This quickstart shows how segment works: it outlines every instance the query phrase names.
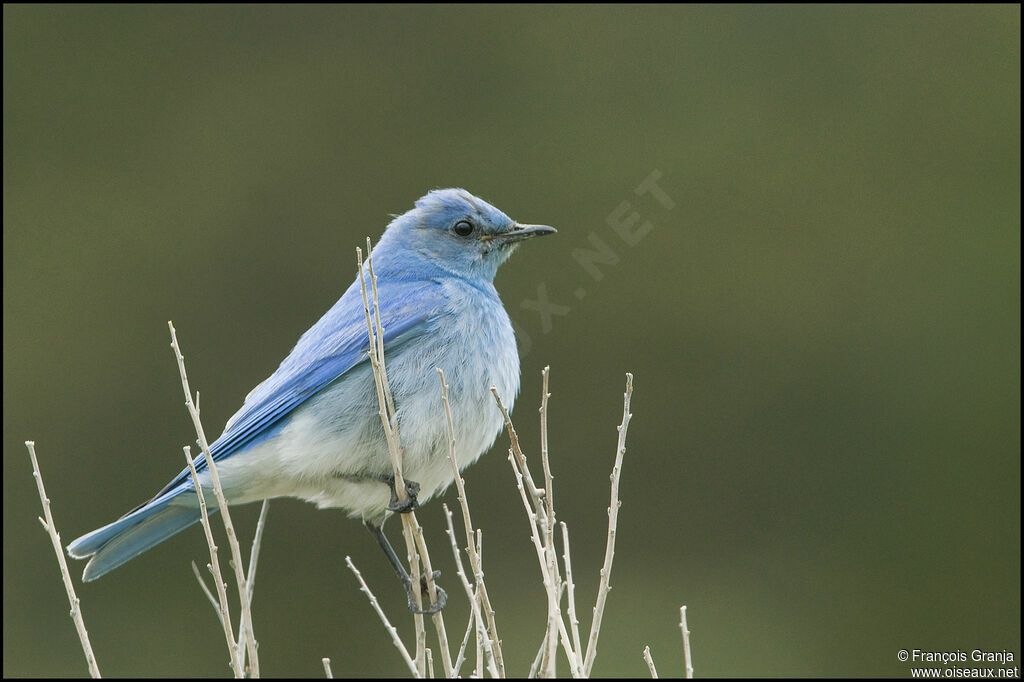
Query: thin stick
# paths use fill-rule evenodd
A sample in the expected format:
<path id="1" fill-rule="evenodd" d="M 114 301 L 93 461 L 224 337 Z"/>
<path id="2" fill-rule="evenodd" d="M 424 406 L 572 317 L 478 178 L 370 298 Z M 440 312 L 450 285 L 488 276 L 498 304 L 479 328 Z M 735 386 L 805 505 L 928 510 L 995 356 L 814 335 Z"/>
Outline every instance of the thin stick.
<path id="1" fill-rule="evenodd" d="M 563 619 L 558 619 L 558 632 L 563 646 L 563 650 L 569 662 L 570 668 L 570 673 L 574 679 L 582 676 L 580 670 L 581 663 L 579 658 L 573 650 L 568 633 L 566 632 Z M 548 650 L 548 644 L 546 635 L 531 666 L 528 677 L 536 677 L 544 657 Z"/>
<path id="2" fill-rule="evenodd" d="M 493 662 L 493 643 L 485 629 L 479 601 L 475 592 L 466 575 L 456 541 L 452 514 L 446 504 L 442 504 L 446 519 L 451 547 L 456 566 L 456 572 L 465 591 L 471 607 L 471 623 L 475 624 L 478 646 Z M 460 649 L 459 658 L 459 667 L 464 653 Z M 496 667 L 492 672 L 493 676 L 499 677 Z M 478 660 L 478 671 L 481 670 L 481 664 Z M 464 640 L 463 649 L 466 645 Z M 455 669 L 457 675 L 457 666 Z"/>
<path id="3" fill-rule="evenodd" d="M 377 328 L 377 341 L 378 345 L 377 352 L 382 374 L 384 379 L 383 383 L 389 411 L 393 421 L 396 414 L 396 410 L 389 384 L 387 380 L 383 341 L 383 329 L 380 316 L 377 289 L 377 278 L 374 272 L 370 237 L 366 236 L 367 252 L 367 264 L 370 276 L 372 289 L 375 320 Z M 397 429 L 397 424 L 393 424 L 393 428 Z"/>
<path id="4" fill-rule="evenodd" d="M 33 472 L 44 513 L 44 517 L 39 517 L 40 522 L 49 535 L 56 555 L 64 584 L 71 608 L 70 614 L 75 625 L 87 663 L 91 677 L 100 678 L 101 676 L 84 621 L 84 617 L 80 607 L 80 600 L 77 596 L 67 564 L 61 540 L 52 517 L 49 499 L 46 494 L 35 451 L 35 441 L 25 441 L 33 467 Z"/>
<path id="5" fill-rule="evenodd" d="M 396 628 L 391 625 L 380 605 L 377 599 L 370 589 L 349 556 L 346 556 L 345 560 L 349 568 L 353 572 L 360 584 L 360 588 L 368 597 L 372 606 L 383 623 L 386 629 L 392 637 L 392 640 L 414 677 L 421 678 L 422 676 L 417 666 L 399 637 Z"/>
<path id="6" fill-rule="evenodd" d="M 385 393 L 384 383 L 381 374 L 376 335 L 370 312 L 370 303 L 368 298 L 363 270 L 362 250 L 357 247 L 357 258 L 363 303 L 369 337 L 369 348 L 368 353 L 375 380 L 379 406 L 378 413 L 383 425 L 394 472 L 394 486 L 397 503 L 404 503 L 407 499 L 407 495 L 402 468 L 400 452 L 393 429 L 392 421 L 387 413 L 388 402 Z"/>
<path id="7" fill-rule="evenodd" d="M 433 660 L 432 651 L 429 647 L 425 649 L 425 654 L 427 666 L 428 676 L 431 679 L 435 677 Z"/>
<path id="8" fill-rule="evenodd" d="M 204 580 L 196 562 L 193 560 L 191 564 L 193 571 L 198 583 L 210 602 L 219 621 L 223 624 L 223 614 L 222 614 L 216 597 L 214 597 Z"/>
<path id="9" fill-rule="evenodd" d="M 546 634 L 544 639 L 543 639 L 527 675 L 527 679 L 532 679 L 537 678 L 541 663 L 547 648 Z"/>
<path id="10" fill-rule="evenodd" d="M 410 513 L 402 515 L 403 529 L 403 535 L 405 539 L 407 548 L 407 558 L 410 565 L 410 575 L 411 583 L 414 587 L 413 592 L 414 601 L 418 610 L 423 609 L 421 592 L 419 588 L 421 576 L 420 570 L 421 561 L 415 546 L 414 532 L 411 526 Z M 426 633 L 423 613 L 414 613 L 413 616 L 416 646 L 416 662 L 421 677 L 425 677 L 426 673 L 425 658 Z"/>
<path id="11" fill-rule="evenodd" d="M 534 501 L 535 506 L 540 506 L 541 501 L 545 495 L 545 491 L 536 487 L 526 464 L 526 459 L 520 446 L 517 434 L 508 412 L 504 406 L 498 393 L 496 388 L 492 386 L 490 389 L 502 414 L 511 443 L 511 449 L 517 460 L 518 467 L 522 472 L 529 489 L 530 496 Z M 537 512 L 541 511 L 538 507 Z"/>
<path id="12" fill-rule="evenodd" d="M 455 447 L 456 443 L 447 389 L 443 369 L 436 367 L 442 387 L 442 400 L 445 411 L 448 437 L 448 457 L 457 491 L 457 495 L 462 510 L 467 540 L 467 553 L 470 559 L 471 567 L 475 570 L 479 564 L 474 545 L 471 540 L 472 530 L 467 499 L 464 486 L 464 482 L 458 469 Z M 461 666 L 461 661 L 467 643 L 470 627 L 476 632 L 477 670 L 479 675 L 482 655 L 480 630 L 481 624 L 479 609 L 479 584 L 475 594 L 465 574 L 455 539 L 452 515 L 446 504 L 443 505 L 449 526 L 449 535 L 453 553 L 457 567 L 457 573 L 463 583 L 469 602 L 472 607 L 469 627 L 458 656 L 460 662 L 456 669 Z"/>
<path id="13" fill-rule="evenodd" d="M 578 659 L 583 656 L 583 650 L 580 638 L 579 623 L 576 610 L 575 595 L 575 587 L 572 572 L 569 538 L 566 524 L 563 520 L 561 524 L 563 543 L 563 561 L 565 568 L 567 592 L 567 608 L 572 637 L 572 647 Z M 576 673 L 582 674 L 577 668 Z"/>
<path id="14" fill-rule="evenodd" d="M 251 546 L 249 564 L 246 581 L 246 590 L 245 590 L 247 602 L 250 608 L 253 600 L 255 587 L 255 579 L 262 539 L 265 526 L 267 513 L 269 509 L 269 499 L 265 499 L 262 504 L 255 531 L 253 542 Z M 239 624 L 239 631 L 240 643 L 247 645 L 246 632 L 242 627 L 241 621 Z"/>
<path id="15" fill-rule="evenodd" d="M 366 318 L 369 342 L 369 357 L 377 391 L 380 418 L 384 429 L 394 474 L 394 486 L 397 502 L 402 503 L 408 499 L 402 468 L 402 452 L 395 413 L 388 415 L 388 408 L 394 409 L 393 402 L 389 397 L 390 391 L 383 363 L 383 340 L 384 332 L 380 317 L 376 280 L 372 267 L 372 252 L 368 237 L 367 268 L 371 281 L 374 309 L 376 320 L 376 332 L 370 314 L 370 301 L 367 295 L 361 248 L 356 249 L 364 311 Z M 418 586 L 420 579 L 420 561 L 416 546 L 414 511 L 401 514 L 403 531 L 410 568 L 409 572 L 412 585 Z M 414 612 L 413 617 L 416 640 L 416 660 L 419 677 L 426 675 L 425 655 L 425 632 L 423 614 Z M 413 599 L 417 609 L 422 611 L 422 600 L 419 590 L 413 589 Z"/>
<path id="16" fill-rule="evenodd" d="M 693 678 L 693 669 L 692 665 L 690 643 L 689 638 L 690 632 L 687 625 L 686 612 L 687 607 L 683 605 L 680 610 L 680 625 L 683 642 L 686 676 L 688 679 Z"/>
<path id="17" fill-rule="evenodd" d="M 482 636 L 485 653 L 490 652 L 486 659 L 487 668 L 493 678 L 498 678 L 499 674 L 492 655 L 493 651 L 492 641 L 486 636 Z M 480 566 L 482 566 L 482 529 L 477 529 L 475 535 L 475 551 L 478 557 Z M 477 588 L 477 610 L 483 610 L 482 600 L 480 599 L 481 591 Z M 480 572 L 475 575 L 475 581 L 478 586 L 483 583 L 483 574 Z M 482 677 L 482 671 L 479 676 Z"/>
<path id="18" fill-rule="evenodd" d="M 559 611 L 559 617 L 557 620 L 558 634 L 570 666 L 570 674 L 575 678 L 582 677 L 581 670 L 581 662 L 578 654 L 574 651 L 570 636 L 566 630 L 564 622 Z"/>
<path id="19" fill-rule="evenodd" d="M 477 595 L 474 601 L 477 606 L 474 610 L 474 619 L 476 627 L 475 647 L 476 655 L 476 664 L 474 676 L 479 679 L 483 678 L 483 672 L 485 663 L 484 644 L 487 640 L 483 637 L 481 632 L 482 626 L 479 616 L 479 600 Z"/>
<path id="20" fill-rule="evenodd" d="M 247 583 L 247 597 L 251 606 L 254 593 L 256 571 L 263 533 L 265 526 L 267 513 L 269 508 L 269 500 L 264 500 L 257 524 L 251 549 Z M 213 607 L 216 616 L 223 626 L 224 618 L 217 600 L 206 584 L 196 563 L 192 560 L 191 565 L 197 581 Z M 205 508 L 205 499 L 201 505 Z M 191 462 L 190 453 L 188 455 Z"/>
<path id="21" fill-rule="evenodd" d="M 613 561 L 618 510 L 621 505 L 618 494 L 619 482 L 628 426 L 631 415 L 629 408 L 632 391 L 632 374 L 627 373 L 622 422 L 618 428 L 618 441 L 615 462 L 610 478 L 611 482 L 611 499 L 608 511 L 609 517 L 608 534 L 604 564 L 600 572 L 601 576 L 584 666 L 584 676 L 590 677 L 597 650 L 597 643 L 608 592 L 610 588 L 610 577 Z"/>
<path id="22" fill-rule="evenodd" d="M 561 618 L 559 602 L 561 580 L 558 570 L 557 557 L 553 546 L 552 521 L 545 502 L 546 491 L 535 486 L 513 424 L 507 410 L 504 406 L 496 389 L 491 386 L 491 391 L 502 414 L 510 437 L 509 461 L 512 465 L 527 516 L 531 523 L 531 536 L 537 552 L 544 586 L 548 597 L 547 620 L 545 634 L 545 647 L 538 674 L 545 677 L 555 677 L 555 652 L 557 648 L 559 630 L 564 629 L 564 625 L 558 625 Z M 546 405 L 546 399 L 542 403 L 542 410 Z"/>
<path id="23" fill-rule="evenodd" d="M 249 568 L 247 574 L 247 597 L 251 605 L 254 591 L 256 571 L 267 515 L 269 508 L 269 499 L 264 499 L 258 519 L 250 554 Z"/>
<path id="24" fill-rule="evenodd" d="M 545 480 L 544 497 L 546 515 L 543 519 L 544 540 L 547 569 L 553 589 L 549 593 L 547 632 L 547 645 L 545 677 L 556 677 L 555 657 L 558 641 L 558 625 L 565 626 L 561 622 L 560 597 L 561 579 L 554 544 L 555 515 L 553 501 L 553 481 L 548 454 L 547 418 L 549 393 L 548 382 L 550 367 L 546 366 L 542 372 L 542 398 L 539 410 L 540 419 L 541 452 L 542 466 Z"/>
<path id="25" fill-rule="evenodd" d="M 325 674 L 328 679 L 334 679 L 333 673 L 331 667 L 331 659 L 327 657 L 322 658 L 322 662 L 325 672 Z"/>
<path id="26" fill-rule="evenodd" d="M 185 369 L 184 358 L 179 346 L 173 325 L 170 320 L 168 324 L 172 340 L 171 346 L 175 353 L 186 399 L 186 405 L 191 416 L 208 469 L 224 524 L 232 557 L 231 564 L 235 573 L 241 612 L 240 638 L 244 638 L 250 664 L 250 676 L 259 678 L 259 664 L 250 606 L 247 596 L 246 578 L 243 572 L 242 556 L 220 480 L 201 422 L 198 409 L 192 397 Z M 196 479 L 196 490 L 200 487 Z"/>
<path id="27" fill-rule="evenodd" d="M 531 538 L 538 556 L 542 577 L 542 583 L 548 595 L 548 617 L 544 636 L 543 655 L 540 661 L 538 675 L 544 677 L 554 677 L 554 650 L 557 645 L 558 624 L 561 619 L 558 607 L 558 596 L 560 589 L 556 582 L 557 577 L 551 569 L 548 549 L 544 546 L 543 524 L 538 520 L 538 513 L 532 510 L 524 482 L 524 477 L 518 467 L 516 458 L 510 448 L 508 459 L 513 468 L 517 488 L 520 492 L 526 514 L 530 522 Z M 547 513 L 542 508 L 539 515 Z M 571 662 L 575 658 L 568 653 Z"/>
<path id="28" fill-rule="evenodd" d="M 437 587 L 434 581 L 433 572 L 427 546 L 423 534 L 423 530 L 418 521 L 414 519 L 415 527 L 415 538 L 423 566 L 426 579 L 429 597 L 433 603 L 437 604 Z M 438 641 L 441 651 L 442 665 L 446 679 L 452 677 L 452 664 L 449 644 L 442 612 L 438 611 L 431 616 L 438 637 Z M 432 659 L 428 658 L 428 664 L 432 666 Z M 434 677 L 432 671 L 429 677 Z"/>
<path id="29" fill-rule="evenodd" d="M 516 478 L 516 486 L 520 493 L 528 519 L 531 521 L 531 538 L 538 556 L 545 588 L 550 588 L 550 577 L 546 569 L 546 560 L 542 537 L 539 530 L 535 512 L 531 510 L 530 503 L 524 482 L 524 476 L 518 468 L 516 462 L 516 460 L 510 449 L 508 458 L 513 468 L 514 474 Z"/>
<path id="30" fill-rule="evenodd" d="M 210 554 L 210 561 L 208 565 L 213 577 L 218 596 L 218 616 L 224 630 L 228 649 L 231 655 L 231 664 L 236 678 L 244 678 L 244 667 L 239 654 L 239 647 L 234 637 L 230 616 L 226 587 L 221 572 L 218 548 L 213 535 L 204 494 L 198 479 L 198 474 L 190 452 L 190 446 L 184 446 L 183 451 L 198 497 L 202 523 Z"/>
<path id="31" fill-rule="evenodd" d="M 541 441 L 541 456 L 545 479 L 545 499 L 549 520 L 549 545 L 553 546 L 553 528 L 555 520 L 553 497 L 553 477 L 550 466 L 548 448 L 548 400 L 550 396 L 548 389 L 550 366 L 546 366 L 542 371 L 542 401 L 539 409 L 541 429 L 540 433 Z"/>
<path id="32" fill-rule="evenodd" d="M 505 677 L 505 668 L 494 614 L 483 578 L 482 562 L 476 551 L 472 538 L 474 533 L 463 479 L 458 469 L 456 453 L 456 443 L 447 386 L 443 370 L 437 368 L 442 388 L 442 397 L 446 418 L 449 448 L 449 459 L 462 512 L 467 545 L 466 550 L 476 582 L 476 588 L 486 618 L 488 634 L 492 644 L 494 660 L 501 677 Z"/>
<path id="33" fill-rule="evenodd" d="M 475 631 L 475 616 L 472 609 L 467 623 L 467 627 L 455 661 L 453 664 L 453 673 L 452 677 L 459 677 L 460 670 L 462 665 L 465 661 L 465 653 L 470 635 Z M 471 604 L 476 602 L 474 599 Z"/>
<path id="34" fill-rule="evenodd" d="M 647 664 L 652 678 L 656 679 L 659 677 L 657 672 L 652 658 L 650 652 L 650 647 L 645 645 L 643 652 L 643 658 Z"/>

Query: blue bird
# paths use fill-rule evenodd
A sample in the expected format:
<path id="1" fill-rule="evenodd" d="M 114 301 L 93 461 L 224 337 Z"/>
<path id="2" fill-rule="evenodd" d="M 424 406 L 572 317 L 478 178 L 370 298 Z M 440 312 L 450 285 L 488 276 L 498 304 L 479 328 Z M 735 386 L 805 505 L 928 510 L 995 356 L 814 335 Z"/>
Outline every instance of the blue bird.
<path id="1" fill-rule="evenodd" d="M 431 191 L 389 225 L 371 253 L 377 278 L 387 369 L 404 451 L 403 471 L 413 504 L 426 502 L 454 482 L 447 456 L 447 426 L 441 405 L 436 368 L 442 369 L 448 382 L 459 469 L 467 467 L 493 444 L 503 423 L 489 390 L 493 385 L 510 410 L 521 384 L 519 359 L 512 326 L 492 281 L 498 269 L 523 240 L 556 232 L 551 226 L 518 224 L 501 211 L 461 188 Z M 377 395 L 367 352 L 369 345 L 360 282 L 358 277 L 335 304 L 299 340 L 274 373 L 251 391 L 210 448 L 229 504 L 241 504 L 284 495 L 306 500 L 322 508 L 339 508 L 361 518 L 380 543 L 409 592 L 410 583 L 381 529 L 384 521 L 397 508 L 390 457 L 378 411 Z M 118 520 L 74 540 L 66 549 L 76 559 L 90 558 L 82 577 L 93 581 L 200 520 L 199 502 L 187 467 L 155 496 Z M 213 489 L 202 456 L 195 459 L 204 493 Z M 205 496 L 212 508 L 217 505 L 212 493 Z M 368 267 L 361 271 L 369 289 Z"/>

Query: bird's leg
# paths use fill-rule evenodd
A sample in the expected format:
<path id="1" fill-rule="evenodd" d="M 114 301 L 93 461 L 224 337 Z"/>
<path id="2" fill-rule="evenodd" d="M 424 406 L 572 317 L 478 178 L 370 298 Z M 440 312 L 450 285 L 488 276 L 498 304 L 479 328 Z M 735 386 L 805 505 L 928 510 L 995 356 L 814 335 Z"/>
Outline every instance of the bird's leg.
<path id="1" fill-rule="evenodd" d="M 391 499 L 387 508 L 390 511 L 398 513 L 408 513 L 418 506 L 417 496 L 420 490 L 420 486 L 417 482 L 407 479 L 405 481 L 405 486 L 407 498 L 404 502 L 399 503 L 395 485 L 395 479 L 393 475 L 382 475 L 381 480 L 388 485 L 391 491 Z"/>
<path id="2" fill-rule="evenodd" d="M 402 582 L 407 594 L 409 610 L 415 614 L 435 614 L 445 607 L 447 597 L 446 593 L 440 586 L 434 585 L 437 592 L 437 602 L 425 610 L 417 608 L 411 578 L 379 525 L 364 520 L 365 527 L 369 530 L 385 553 L 397 575 Z M 421 575 L 421 594 L 426 594 L 426 577 Z M 432 577 L 436 580 L 440 575 L 440 571 L 434 571 Z"/>

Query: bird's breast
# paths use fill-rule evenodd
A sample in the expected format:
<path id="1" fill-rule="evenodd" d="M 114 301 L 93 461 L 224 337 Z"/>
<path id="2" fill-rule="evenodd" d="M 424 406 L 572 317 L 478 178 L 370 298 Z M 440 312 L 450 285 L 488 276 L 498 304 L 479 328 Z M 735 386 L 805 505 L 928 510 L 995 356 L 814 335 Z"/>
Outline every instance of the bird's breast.
<path id="1" fill-rule="evenodd" d="M 453 480 L 448 463 L 447 422 L 441 397 L 441 385 L 436 369 L 443 370 L 448 389 L 459 469 L 465 468 L 491 447 L 504 422 L 489 388 L 494 387 L 507 408 L 511 409 L 519 389 L 519 359 L 511 323 L 496 293 L 456 282 L 444 286 L 449 306 L 430 323 L 429 331 L 413 342 L 404 344 L 387 366 L 398 409 L 400 429 L 408 468 L 425 480 L 419 480 L 424 491 L 448 485 Z"/>

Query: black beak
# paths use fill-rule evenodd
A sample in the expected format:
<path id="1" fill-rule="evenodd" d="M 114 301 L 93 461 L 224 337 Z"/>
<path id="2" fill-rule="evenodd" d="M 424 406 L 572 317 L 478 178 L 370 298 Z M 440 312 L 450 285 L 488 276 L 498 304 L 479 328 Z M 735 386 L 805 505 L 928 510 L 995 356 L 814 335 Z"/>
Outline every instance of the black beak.
<path id="1" fill-rule="evenodd" d="M 552 234 L 556 232 L 555 228 L 544 225 L 523 225 L 515 222 L 511 230 L 500 234 L 493 235 L 492 239 L 504 244 L 521 241 L 530 238 Z"/>

